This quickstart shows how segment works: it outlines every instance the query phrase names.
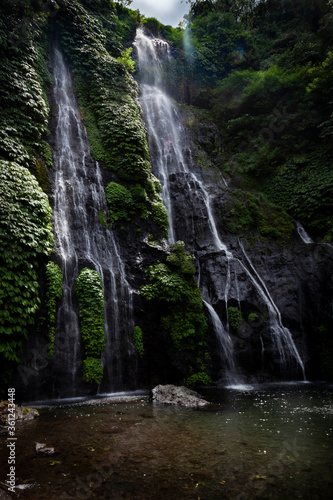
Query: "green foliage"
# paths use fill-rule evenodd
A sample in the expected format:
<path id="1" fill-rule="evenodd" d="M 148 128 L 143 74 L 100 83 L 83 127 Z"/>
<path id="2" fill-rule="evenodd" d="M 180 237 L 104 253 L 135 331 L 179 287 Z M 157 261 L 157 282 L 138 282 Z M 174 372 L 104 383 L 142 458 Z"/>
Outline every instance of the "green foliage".
<path id="1" fill-rule="evenodd" d="M 256 322 L 258 319 L 259 318 L 257 313 L 250 313 L 248 317 L 248 320 L 251 322 Z"/>
<path id="2" fill-rule="evenodd" d="M 197 82 L 202 85 L 211 85 L 216 83 L 220 79 L 226 76 L 233 68 L 246 67 L 251 60 L 253 41 L 246 29 L 230 12 L 224 12 L 213 11 L 206 12 L 199 16 L 192 19 L 189 29 L 191 36 L 193 48 L 193 70 Z"/>
<path id="3" fill-rule="evenodd" d="M 47 197 L 42 191 L 33 175 L 25 168 L 11 162 L 0 160 L 0 307 L 0 351 L 1 361 L 5 374 L 7 361 L 19 361 L 23 345 L 23 341 L 27 338 L 30 325 L 34 324 L 36 312 L 39 304 L 38 289 L 38 276 L 39 258 L 43 255 L 47 255 L 52 251 L 54 242 L 51 222 L 52 212 Z"/>
<path id="4" fill-rule="evenodd" d="M 187 34 L 192 45 L 192 56 L 179 61 L 177 74 L 185 73 L 192 104 L 210 109 L 224 137 L 224 166 L 240 188 L 255 186 L 257 190 L 265 192 L 269 200 L 279 205 L 293 217 L 299 220 L 316 235 L 328 241 L 331 237 L 332 201 L 328 195 L 332 188 L 331 168 L 332 158 L 333 108 L 331 96 L 333 67 L 332 4 L 327 0 L 308 2 L 301 0 L 272 0 L 265 2 L 242 1 L 230 2 L 222 1 L 210 1 L 191 2 L 192 7 L 188 20 Z M 268 219 L 259 230 L 260 235 L 281 239 L 285 231 Z M 248 221 L 232 220 L 232 231 L 236 232 L 247 226 L 253 227 L 252 213 L 248 213 Z M 235 213 L 230 219 L 240 218 Z M 240 207 L 234 208 L 240 213 Z"/>
<path id="5" fill-rule="evenodd" d="M 133 49 L 130 47 L 121 52 L 121 56 L 117 58 L 118 62 L 124 65 L 127 70 L 128 71 L 132 73 L 135 71 L 135 61 L 131 58 L 131 54 Z"/>
<path id="6" fill-rule="evenodd" d="M 312 228 L 314 232 L 320 233 L 324 236 L 329 235 L 331 228 L 331 222 L 333 217 L 332 210 L 332 203 L 333 175 L 331 163 L 328 159 L 323 161 L 322 152 L 317 150 L 311 153 L 290 157 L 288 163 L 284 165 L 280 172 L 266 183 L 266 193 L 274 202 L 293 215 L 296 219 L 301 220 L 307 227 Z"/>
<path id="7" fill-rule="evenodd" d="M 89 357 L 84 360 L 82 374 L 83 372 L 83 379 L 88 382 L 94 382 L 97 384 L 99 384 L 103 376 L 103 368 L 101 362 L 101 360 L 93 357 Z"/>
<path id="8" fill-rule="evenodd" d="M 175 28 L 169 25 L 164 25 L 155 18 L 142 16 L 141 23 L 144 26 L 146 33 L 150 33 L 154 36 L 158 38 L 167 40 L 170 45 L 174 48 L 179 49 L 183 49 L 183 37 L 184 33 L 182 28 L 179 27 Z"/>
<path id="9" fill-rule="evenodd" d="M 204 385 L 208 386 L 212 384 L 212 380 L 210 376 L 205 372 L 198 372 L 191 375 L 184 380 L 185 384 L 189 386 Z"/>
<path id="10" fill-rule="evenodd" d="M 78 299 L 80 311 L 79 316 L 81 333 L 86 353 L 89 357 L 94 355 L 99 356 L 105 347 L 104 330 L 104 305 L 105 307 L 103 292 L 102 280 L 98 272 L 84 267 L 77 279 L 76 286 L 76 292 Z"/>
<path id="11" fill-rule="evenodd" d="M 140 213 L 142 219 L 147 219 L 151 213 L 154 221 L 161 229 L 165 237 L 167 237 L 168 231 L 168 216 L 167 211 L 158 193 L 153 190 L 153 199 L 149 198 L 145 189 L 139 184 L 138 184 L 130 190 L 126 188 L 126 187 L 115 182 L 108 183 L 108 185 L 105 192 L 110 210 L 110 219 L 112 223 L 122 220 L 128 221 L 132 220 L 133 216 Z"/>
<path id="12" fill-rule="evenodd" d="M 190 350 L 197 352 L 202 348 L 206 347 L 206 342 L 205 337 L 207 330 L 207 322 L 202 310 L 202 303 L 200 291 L 193 291 L 188 294 L 183 304 L 176 304 L 172 309 L 169 315 L 162 317 L 162 325 L 170 334 L 176 348 L 181 351 Z"/>
<path id="13" fill-rule="evenodd" d="M 104 229 L 105 227 L 106 229 L 106 215 L 104 211 L 100 211 L 99 214 L 99 219 L 100 223 Z"/>
<path id="14" fill-rule="evenodd" d="M 135 326 L 133 334 L 133 342 L 139 356 L 142 358 L 144 353 L 143 337 L 143 333 L 141 328 L 139 326 Z"/>
<path id="15" fill-rule="evenodd" d="M 176 272 L 173 273 L 167 265 L 162 263 L 151 265 L 146 272 L 146 278 L 149 284 L 141 286 L 141 294 L 149 301 L 153 299 L 161 300 L 174 303 L 181 301 L 187 292 L 187 282 Z"/>
<path id="16" fill-rule="evenodd" d="M 98 272 L 84 267 L 77 279 L 76 286 L 76 292 L 79 304 L 79 311 L 80 329 L 84 346 L 85 353 L 88 359 L 84 366 L 84 376 L 86 381 L 90 376 L 90 379 L 96 381 L 96 377 L 98 373 L 102 376 L 102 370 L 98 371 L 96 367 L 100 365 L 100 357 L 101 353 L 105 348 L 104 325 L 104 309 L 105 305 L 103 291 L 102 279 Z M 89 376 L 88 369 L 90 367 L 94 370 Z M 94 363 L 90 360 L 94 358 Z"/>
<path id="17" fill-rule="evenodd" d="M 110 218 L 111 222 L 115 222 L 119 220 L 124 219 L 128 221 L 131 219 L 130 215 L 132 215 L 134 206 L 133 198 L 131 192 L 123 186 L 114 182 L 108 184 L 105 191 L 106 197 L 108 202 L 110 210 Z"/>
<path id="18" fill-rule="evenodd" d="M 43 32 L 43 25 L 44 19 L 36 13 L 29 14 L 28 10 L 22 12 L 21 23 L 17 21 L 17 12 L 9 10 L 6 14 L 0 11 L 0 23 L 5 22 L 4 35 L 0 42 L 1 65 L 0 72 L 0 99 L 1 103 L 0 118 L 0 158 L 16 162 L 34 172 L 36 156 L 42 159 L 43 164 L 49 163 L 49 153 L 45 148 L 45 140 L 48 135 L 48 118 L 49 108 L 45 88 L 51 81 L 51 77 L 45 66 L 45 59 L 48 48 L 47 38 Z M 34 19 L 34 28 L 32 31 L 32 23 L 29 19 L 31 14 Z M 25 30 L 24 34 L 19 33 L 21 28 Z"/>
<path id="19" fill-rule="evenodd" d="M 63 289 L 62 290 L 63 275 L 61 270 L 58 265 L 50 261 L 46 267 L 46 280 L 47 284 L 46 299 L 46 305 L 48 312 L 49 340 L 50 340 L 49 349 L 49 354 L 52 355 L 54 354 L 54 343 L 55 339 L 56 319 L 56 309 L 58 300 L 62 297 Z"/>
<path id="20" fill-rule="evenodd" d="M 1 190 L 0 207 L 2 217 L 0 221 L 0 235 L 2 244 L 5 246 L 19 243 L 35 256 L 39 253 L 43 253 L 47 255 L 52 251 L 54 242 L 51 221 L 52 213 L 47 196 L 43 193 L 34 176 L 30 174 L 26 168 L 22 167 L 15 163 L 0 160 L 0 186 Z"/>
<path id="21" fill-rule="evenodd" d="M 159 195 L 156 195 L 153 200 L 150 201 L 153 219 L 157 225 L 161 228 L 163 234 L 167 239 L 168 233 L 168 228 L 169 224 L 168 215 L 166 208 L 163 203 L 162 200 Z"/>
<path id="22" fill-rule="evenodd" d="M 84 116 L 88 119 L 87 129 L 89 140 L 94 157 L 105 164 L 109 168 L 117 171 L 124 180 L 144 180 L 150 172 L 148 146 L 139 105 L 137 99 L 137 87 L 133 79 L 128 74 L 126 67 L 132 66 L 130 60 L 130 53 L 128 49 L 118 56 L 120 62 L 110 54 L 106 48 L 106 38 L 103 31 L 103 23 L 101 17 L 87 11 L 79 4 L 72 3 L 67 0 L 64 4 L 60 21 L 63 48 L 75 69 L 75 89 L 84 110 Z"/>
<path id="23" fill-rule="evenodd" d="M 163 311 L 161 319 L 161 325 L 170 335 L 174 345 L 179 351 L 196 353 L 199 357 L 203 355 L 207 346 L 206 342 L 207 322 L 202 310 L 203 306 L 200 292 L 194 279 L 195 268 L 193 264 L 193 256 L 185 250 L 184 242 L 177 242 L 173 247 L 166 263 L 160 263 L 150 266 L 146 272 L 146 279 L 148 283 L 140 288 L 141 294 L 149 301 L 153 301 L 160 304 Z"/>
<path id="24" fill-rule="evenodd" d="M 150 214 L 149 207 L 149 199 L 145 189 L 139 184 L 138 184 L 131 189 L 131 193 L 133 200 L 133 201 L 135 208 L 135 213 L 139 213 L 142 219 L 148 219 L 148 218 Z"/>
<path id="25" fill-rule="evenodd" d="M 227 229 L 233 234 L 245 232 L 257 233 L 260 238 L 271 238 L 279 241 L 283 240 L 287 240 L 291 237 L 294 227 L 294 225 L 288 215 L 278 207 L 267 201 L 263 195 L 259 196 L 248 191 L 238 189 L 234 189 L 232 193 L 232 197 L 228 200 L 226 213 L 223 217 L 223 222 Z"/>
<path id="26" fill-rule="evenodd" d="M 240 310 L 238 307 L 228 307 L 228 319 L 230 327 L 234 330 L 236 330 L 240 327 L 244 320 L 244 319 Z"/>
<path id="27" fill-rule="evenodd" d="M 171 254 L 167 258 L 167 262 L 170 268 L 176 270 L 180 274 L 184 276 L 194 276 L 195 272 L 195 267 L 193 263 L 194 258 L 195 257 L 185 250 L 185 243 L 182 241 L 177 241 L 175 245 L 173 245 Z"/>
<path id="28" fill-rule="evenodd" d="M 173 246 L 171 254 L 167 258 L 167 264 L 160 263 L 150 266 L 146 272 L 146 280 L 150 283 L 141 287 L 141 294 L 148 300 L 156 299 L 162 301 L 173 303 L 185 303 L 190 296 L 198 292 L 194 279 L 195 268 L 192 262 L 194 258 L 190 253 L 186 251 L 184 242 L 179 241 Z"/>
<path id="29" fill-rule="evenodd" d="M 1 59 L 0 76 L 0 284 L 0 361 L 3 383 L 7 380 L 16 363 L 19 362 L 25 340 L 33 328 L 35 321 L 35 314 L 39 306 L 39 267 L 43 264 L 43 260 L 52 250 L 54 242 L 51 222 L 52 214 L 47 197 L 41 190 L 38 183 L 46 190 L 47 184 L 45 165 L 50 166 L 50 151 L 45 142 L 48 135 L 48 104 L 45 89 L 52 80 L 44 62 L 48 49 L 48 40 L 44 26 L 47 15 L 41 2 L 20 1 L 2 2 L 0 12 L 0 55 Z"/>

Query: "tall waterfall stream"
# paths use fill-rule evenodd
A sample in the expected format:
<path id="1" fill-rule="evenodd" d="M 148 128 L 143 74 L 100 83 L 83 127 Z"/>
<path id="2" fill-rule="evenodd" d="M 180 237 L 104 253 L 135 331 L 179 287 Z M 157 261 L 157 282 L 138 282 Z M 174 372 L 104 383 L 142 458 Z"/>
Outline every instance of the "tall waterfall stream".
<path id="1" fill-rule="evenodd" d="M 198 282 L 207 311 L 218 339 L 220 357 L 226 383 L 235 384 L 244 382 L 243 377 L 238 370 L 233 348 L 228 318 L 228 303 L 232 297 L 240 303 L 238 284 L 239 276 L 245 273 L 246 278 L 251 284 L 268 312 L 272 343 L 279 359 L 282 378 L 305 378 L 304 365 L 290 332 L 282 323 L 281 315 L 265 284 L 254 267 L 241 242 L 239 242 L 239 250 L 243 258 L 236 257 L 223 241 L 217 229 L 212 206 L 211 186 L 206 186 L 193 160 L 189 136 L 176 103 L 169 97 L 163 87 L 161 68 L 164 62 L 170 59 L 170 51 L 167 42 L 146 36 L 142 29 L 138 29 L 135 44 L 138 56 L 140 71 L 141 102 L 148 131 L 154 173 L 161 181 L 163 199 L 169 213 L 169 241 L 174 244 L 177 239 L 184 240 L 188 248 L 195 253 L 199 268 L 201 264 L 200 256 L 204 247 L 209 254 L 221 255 L 225 264 L 224 277 L 221 273 L 221 281 L 224 280 L 224 298 L 226 320 L 224 324 L 214 309 L 214 303 L 206 286 Z M 194 219 L 198 219 L 201 226 L 205 225 L 207 239 L 204 244 L 193 245 L 201 228 L 195 224 Z M 187 201 L 187 213 L 183 213 L 183 218 L 180 224 L 176 219 L 181 207 L 176 203 L 180 196 Z"/>
<path id="2" fill-rule="evenodd" d="M 54 100 L 57 106 L 56 119 L 57 120 L 55 142 L 56 152 L 54 156 L 55 169 L 54 190 L 54 226 L 56 241 L 56 254 L 64 276 L 62 301 L 58 312 L 56 344 L 55 363 L 59 373 L 59 382 L 58 395 L 74 396 L 82 376 L 80 372 L 82 364 L 80 353 L 81 346 L 77 308 L 74 301 L 74 294 L 76 279 L 84 266 L 96 270 L 102 278 L 105 302 L 105 332 L 106 348 L 103 354 L 104 375 L 103 390 L 107 391 L 123 389 L 123 358 L 135 356 L 130 334 L 133 329 L 131 290 L 126 279 L 125 270 L 112 232 L 100 223 L 100 212 L 108 213 L 99 165 L 91 158 L 87 136 L 80 117 L 79 110 L 74 94 L 71 76 L 65 65 L 63 57 L 59 50 L 54 49 Z"/>

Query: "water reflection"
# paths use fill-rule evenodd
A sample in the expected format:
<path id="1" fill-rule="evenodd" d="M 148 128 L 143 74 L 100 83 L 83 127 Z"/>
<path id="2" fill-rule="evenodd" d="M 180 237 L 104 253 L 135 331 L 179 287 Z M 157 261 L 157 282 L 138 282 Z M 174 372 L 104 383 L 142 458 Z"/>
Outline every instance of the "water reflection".
<path id="1" fill-rule="evenodd" d="M 204 394 L 215 403 L 207 409 L 194 411 L 153 405 L 146 396 L 137 396 L 121 402 L 100 399 L 91 404 L 44 408 L 39 420 L 20 425 L 17 430 L 17 484 L 34 486 L 24 491 L 24 498 L 38 500 L 93 498 L 91 499 L 200 499 L 301 498 L 330 498 L 333 484 L 331 473 L 333 454 L 332 444 L 333 424 L 333 387 L 308 385 L 261 386 L 251 390 L 240 391 L 231 389 L 207 390 Z M 56 455 L 51 457 L 37 456 L 34 450 L 36 440 L 56 447 Z M 1 437 L 1 478 L 6 476 L 6 439 Z"/>

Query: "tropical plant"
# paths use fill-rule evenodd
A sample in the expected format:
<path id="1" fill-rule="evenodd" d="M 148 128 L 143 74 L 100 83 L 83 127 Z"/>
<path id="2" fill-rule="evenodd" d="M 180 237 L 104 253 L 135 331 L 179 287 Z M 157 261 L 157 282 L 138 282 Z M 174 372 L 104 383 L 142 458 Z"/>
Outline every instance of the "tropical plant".
<path id="1" fill-rule="evenodd" d="M 35 315 L 40 303 L 39 295 L 38 272 L 42 256 L 49 255 L 53 249 L 54 240 L 51 222 L 52 213 L 47 196 L 43 192 L 33 175 L 25 168 L 11 162 L 0 160 L 0 283 L 0 353 L 2 366 L 5 374 L 8 361 L 18 362 L 21 356 L 24 340 L 28 338 L 29 328 L 35 321 Z"/>
<path id="2" fill-rule="evenodd" d="M 91 381 L 100 382 L 104 372 L 98 368 L 100 365 L 100 357 L 102 352 L 105 348 L 104 325 L 104 310 L 105 304 L 103 290 L 102 279 L 98 272 L 88 268 L 84 268 L 77 279 L 76 284 L 76 293 L 78 298 L 79 310 L 80 330 L 84 347 L 85 354 L 87 357 L 84 363 L 83 376 L 85 381 Z M 93 372 L 89 372 L 89 367 L 93 369 Z"/>

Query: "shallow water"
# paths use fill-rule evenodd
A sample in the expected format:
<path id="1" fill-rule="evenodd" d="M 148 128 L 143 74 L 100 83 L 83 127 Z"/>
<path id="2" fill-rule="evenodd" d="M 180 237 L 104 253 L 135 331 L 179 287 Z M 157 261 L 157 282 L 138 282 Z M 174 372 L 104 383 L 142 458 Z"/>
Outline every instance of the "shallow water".
<path id="1" fill-rule="evenodd" d="M 41 408 L 39 420 L 17 424 L 16 461 L 17 485 L 32 486 L 23 490 L 23 498 L 34 500 L 73 499 L 152 499 L 156 500 L 205 499 L 293 498 L 316 499 L 333 499 L 333 479 L 332 475 L 333 457 L 333 386 L 303 384 L 296 385 L 245 387 L 241 389 L 206 390 L 205 396 L 214 403 L 208 409 L 190 410 L 153 405 L 146 396 L 136 396 L 122 400 L 102 399 L 93 402 Z M 1 481 L 8 473 L 6 437 L 0 439 L 1 455 Z M 35 441 L 56 447 L 56 454 L 52 456 L 35 455 Z"/>

